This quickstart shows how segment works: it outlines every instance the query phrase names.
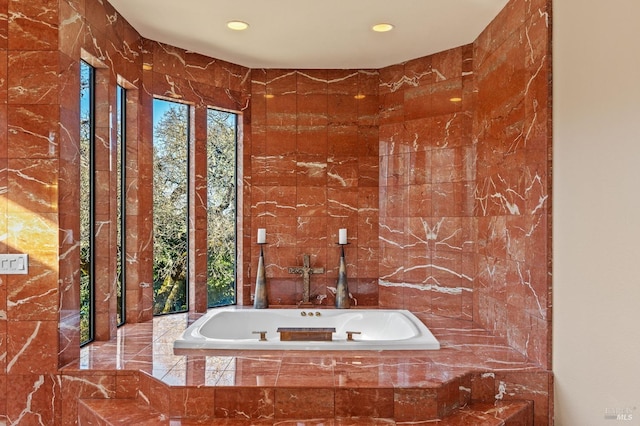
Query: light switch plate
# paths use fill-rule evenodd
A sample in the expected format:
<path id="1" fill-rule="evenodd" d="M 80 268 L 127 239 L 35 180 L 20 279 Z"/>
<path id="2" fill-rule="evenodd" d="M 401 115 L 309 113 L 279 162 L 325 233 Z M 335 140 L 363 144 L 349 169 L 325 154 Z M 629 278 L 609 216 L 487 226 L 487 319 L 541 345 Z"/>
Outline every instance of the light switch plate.
<path id="1" fill-rule="evenodd" d="M 0 254 L 0 274 L 28 274 L 28 254 Z"/>

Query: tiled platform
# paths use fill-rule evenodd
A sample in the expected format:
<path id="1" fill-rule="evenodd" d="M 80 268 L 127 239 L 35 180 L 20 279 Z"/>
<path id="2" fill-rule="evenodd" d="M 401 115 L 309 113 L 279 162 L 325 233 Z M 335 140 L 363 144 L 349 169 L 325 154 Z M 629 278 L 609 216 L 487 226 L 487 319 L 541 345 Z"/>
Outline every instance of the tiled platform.
<path id="1" fill-rule="evenodd" d="M 185 419 L 173 420 L 136 400 L 119 400 L 117 404 L 110 400 L 101 400 L 95 399 L 80 401 L 80 418 L 85 419 L 80 426 L 87 424 L 105 426 L 116 424 L 121 424 L 143 426 L 194 426 L 201 425 L 244 426 L 248 425 L 263 426 L 271 425 L 284 426 L 395 426 L 403 423 L 390 419 L 366 417 L 355 417 L 331 419 L 281 420 L 258 419 L 254 420 L 242 419 L 215 419 L 207 421 L 201 421 Z M 410 422 L 411 425 L 424 424 L 435 424 L 443 426 L 529 426 L 532 421 L 532 404 L 527 401 L 511 401 L 494 403 L 482 402 L 468 405 L 441 421 L 415 422 Z M 114 415 L 114 408 L 118 409 L 118 413 Z"/>
<path id="2" fill-rule="evenodd" d="M 442 344 L 439 351 L 335 352 L 310 352 L 276 351 L 258 354 L 247 352 L 231 355 L 177 355 L 173 353 L 173 341 L 195 317 L 183 314 L 155 318 L 152 322 L 128 325 L 119 330 L 117 338 L 108 342 L 96 342 L 82 349 L 81 361 L 63 369 L 63 388 L 68 396 L 83 399 L 139 399 L 160 410 L 172 419 L 212 419 L 281 421 L 297 419 L 374 418 L 413 422 L 445 417 L 474 401 L 490 403 L 512 400 L 532 400 L 536 425 L 548 425 L 551 374 L 528 361 L 501 340 L 476 327 L 470 322 L 422 314 L 418 315 L 429 327 Z M 69 410 L 65 417 L 77 416 L 77 411 Z"/>

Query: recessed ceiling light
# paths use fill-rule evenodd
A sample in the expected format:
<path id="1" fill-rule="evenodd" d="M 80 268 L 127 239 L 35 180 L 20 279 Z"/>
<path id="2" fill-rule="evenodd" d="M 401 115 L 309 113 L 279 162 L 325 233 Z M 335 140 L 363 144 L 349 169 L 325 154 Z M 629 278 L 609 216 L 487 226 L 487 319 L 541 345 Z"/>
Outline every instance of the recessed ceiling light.
<path id="1" fill-rule="evenodd" d="M 367 96 L 363 94 L 356 94 L 354 97 L 355 99 L 360 100 L 365 98 Z"/>
<path id="2" fill-rule="evenodd" d="M 457 102 L 461 102 L 462 100 L 462 98 L 460 97 L 453 97 L 449 99 L 451 103 L 452 102 L 457 103 Z"/>
<path id="3" fill-rule="evenodd" d="M 380 23 L 372 26 L 372 30 L 376 32 L 386 32 L 391 31 L 394 27 L 394 25 L 387 23 Z"/>
<path id="4" fill-rule="evenodd" d="M 246 30 L 249 26 L 249 24 L 243 21 L 236 20 L 232 20 L 232 21 L 227 22 L 227 27 L 233 30 L 239 31 Z"/>

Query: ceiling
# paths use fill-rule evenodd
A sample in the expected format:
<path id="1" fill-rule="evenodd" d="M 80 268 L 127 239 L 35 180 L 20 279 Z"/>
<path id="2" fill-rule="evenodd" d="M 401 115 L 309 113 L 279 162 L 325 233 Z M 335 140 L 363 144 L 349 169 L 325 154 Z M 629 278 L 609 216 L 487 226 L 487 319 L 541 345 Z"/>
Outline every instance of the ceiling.
<path id="1" fill-rule="evenodd" d="M 506 4 L 507 0 L 366 0 L 108 0 L 115 8 L 143 37 L 251 68 L 342 69 L 367 68 L 377 69 L 473 42 L 482 31 Z M 226 23 L 231 20 L 241 20 L 250 24 L 246 31 L 234 31 L 227 28 Z M 394 24 L 395 28 L 391 32 L 379 33 L 371 31 L 371 25 L 382 22 Z"/>

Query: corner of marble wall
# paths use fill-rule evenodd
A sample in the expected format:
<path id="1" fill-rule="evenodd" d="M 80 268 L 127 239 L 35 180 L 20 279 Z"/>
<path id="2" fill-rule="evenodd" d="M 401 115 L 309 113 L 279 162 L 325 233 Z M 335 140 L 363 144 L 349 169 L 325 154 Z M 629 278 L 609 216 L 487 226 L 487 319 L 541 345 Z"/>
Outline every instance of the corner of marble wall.
<path id="1" fill-rule="evenodd" d="M 474 43 L 477 105 L 473 126 L 473 136 L 478 142 L 478 182 L 475 196 L 479 227 L 478 275 L 475 283 L 476 317 L 480 324 L 497 335 L 505 337 L 510 345 L 544 367 L 550 366 L 549 344 L 551 302 L 549 296 L 550 283 L 549 268 L 551 223 L 549 218 L 551 113 L 549 1 L 511 1 Z"/>

